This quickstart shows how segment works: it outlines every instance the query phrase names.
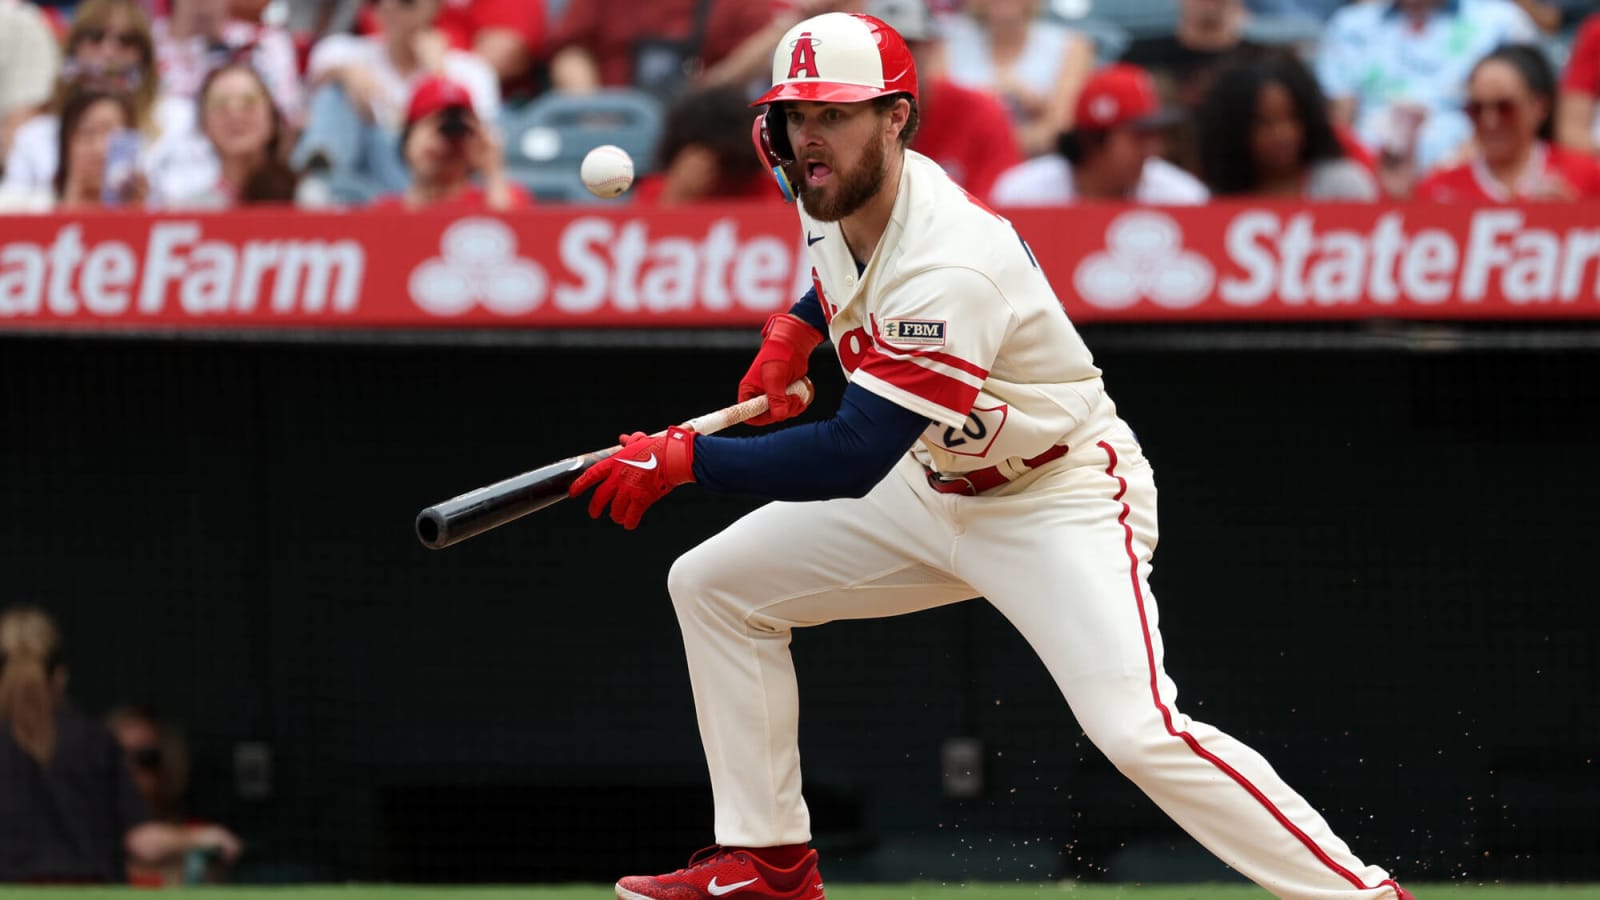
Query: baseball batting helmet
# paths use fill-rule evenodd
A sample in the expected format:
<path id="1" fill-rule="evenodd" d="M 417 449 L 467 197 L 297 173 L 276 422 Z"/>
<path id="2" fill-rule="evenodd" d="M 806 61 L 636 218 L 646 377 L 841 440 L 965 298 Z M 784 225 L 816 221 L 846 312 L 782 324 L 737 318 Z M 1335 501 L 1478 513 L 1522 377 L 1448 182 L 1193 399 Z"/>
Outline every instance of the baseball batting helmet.
<path id="1" fill-rule="evenodd" d="M 917 76 L 913 57 L 902 36 L 878 18 L 864 14 L 826 13 L 795 24 L 780 41 L 773 58 L 773 87 L 750 105 L 766 105 L 768 110 L 753 123 L 752 135 L 757 151 L 773 172 L 787 201 L 796 196 L 784 168 L 795 159 L 780 109 L 783 101 L 859 102 L 903 92 L 917 100 Z"/>

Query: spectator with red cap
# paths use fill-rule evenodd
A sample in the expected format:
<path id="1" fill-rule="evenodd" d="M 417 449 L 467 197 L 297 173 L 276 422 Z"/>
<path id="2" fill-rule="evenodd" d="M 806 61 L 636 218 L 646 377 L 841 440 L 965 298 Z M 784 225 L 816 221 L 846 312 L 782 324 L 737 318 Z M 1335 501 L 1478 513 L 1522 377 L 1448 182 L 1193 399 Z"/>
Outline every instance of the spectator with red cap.
<path id="1" fill-rule="evenodd" d="M 1560 144 L 1579 152 L 1593 154 L 1600 153 L 1600 119 L 1597 115 L 1597 99 L 1600 95 L 1600 13 L 1595 13 L 1584 21 L 1573 44 L 1561 84 L 1556 123 L 1556 135 Z"/>
<path id="2" fill-rule="evenodd" d="M 866 11 L 895 29 L 905 40 L 913 56 L 919 75 L 919 104 L 921 124 L 908 147 L 933 159 L 961 186 L 976 196 L 987 196 L 1000 174 L 1024 159 L 1008 112 L 995 95 L 955 83 L 948 76 L 944 66 L 942 34 L 926 0 L 871 0 Z"/>
<path id="3" fill-rule="evenodd" d="M 1555 76 L 1541 50 L 1536 45 L 1510 45 L 1496 49 L 1475 66 L 1468 81 L 1466 111 L 1474 127 L 1474 149 L 1469 161 L 1435 171 L 1417 186 L 1416 197 L 1425 200 L 1488 203 L 1588 198 L 1600 196 L 1600 160 L 1552 143 Z"/>
<path id="4" fill-rule="evenodd" d="M 477 54 L 444 46 L 431 29 L 440 8 L 439 0 L 377 0 L 372 9 L 381 29 L 374 35 L 333 34 L 317 43 L 310 57 L 308 78 L 313 90 L 307 125 L 292 159 L 296 168 L 307 171 L 324 170 L 334 179 L 369 194 L 403 191 L 410 178 L 398 151 L 398 139 L 413 86 L 429 74 L 440 74 L 465 87 L 472 96 L 475 113 L 484 121 L 494 121 L 500 110 L 500 88 L 498 74 Z"/>
<path id="5" fill-rule="evenodd" d="M 416 210 L 443 208 L 463 210 L 486 209 L 502 211 L 531 204 L 528 194 L 506 176 L 499 140 L 474 112 L 471 94 L 462 86 L 441 76 L 430 76 L 420 81 L 410 99 L 400 141 L 401 153 L 413 177 L 404 192 L 376 202 L 375 208 Z"/>
<path id="6" fill-rule="evenodd" d="M 1001 174 L 990 197 L 997 206 L 1049 206 L 1088 200 L 1135 201 L 1154 204 L 1199 204 L 1208 200 L 1208 190 L 1195 177 L 1159 157 L 1163 129 L 1175 120 L 1177 113 L 1161 106 L 1148 74 L 1138 67 L 1117 63 L 1095 72 L 1078 98 L 1073 128 L 1060 136 L 1057 154 L 1034 158 Z"/>

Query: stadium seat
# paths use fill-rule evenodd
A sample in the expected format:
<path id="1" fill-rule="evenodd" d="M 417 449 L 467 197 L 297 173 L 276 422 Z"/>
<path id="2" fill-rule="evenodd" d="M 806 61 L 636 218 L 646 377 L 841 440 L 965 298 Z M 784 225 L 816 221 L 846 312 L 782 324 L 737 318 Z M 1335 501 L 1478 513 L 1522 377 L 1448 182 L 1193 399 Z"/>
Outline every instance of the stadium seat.
<path id="1" fill-rule="evenodd" d="M 659 102 L 649 94 L 629 89 L 609 89 L 590 94 L 576 95 L 551 92 L 521 107 L 504 111 L 499 120 L 509 172 L 542 200 L 576 189 L 576 200 L 588 198 L 577 176 L 582 158 L 595 146 L 612 143 L 633 156 L 637 175 L 648 170 L 665 115 Z"/>

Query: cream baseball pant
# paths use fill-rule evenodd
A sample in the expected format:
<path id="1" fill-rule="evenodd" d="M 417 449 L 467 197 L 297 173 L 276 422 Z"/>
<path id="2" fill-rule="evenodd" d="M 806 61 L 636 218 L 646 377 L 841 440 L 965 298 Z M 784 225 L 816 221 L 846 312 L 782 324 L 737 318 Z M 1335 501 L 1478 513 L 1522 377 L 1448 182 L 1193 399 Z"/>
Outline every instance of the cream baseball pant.
<path id="1" fill-rule="evenodd" d="M 1259 754 L 1211 726 L 1192 720 L 1176 708 L 1176 684 L 1165 674 L 1156 603 L 1146 583 L 1157 538 L 1156 492 L 1150 467 L 1124 427 L 979 498 L 932 491 L 920 466 L 908 456 L 864 498 L 765 505 L 681 557 L 670 570 L 669 586 L 684 638 L 699 724 L 714 791 L 716 841 L 722 845 L 759 847 L 805 842 L 811 838 L 797 743 L 799 693 L 789 648 L 792 629 L 836 619 L 885 618 L 984 596 L 1018 629 L 1046 665 L 1088 738 L 1178 824 L 1221 859 L 1281 899 L 1393 898 L 1398 889 L 1381 868 L 1363 864 L 1311 806 L 1285 783 Z"/>

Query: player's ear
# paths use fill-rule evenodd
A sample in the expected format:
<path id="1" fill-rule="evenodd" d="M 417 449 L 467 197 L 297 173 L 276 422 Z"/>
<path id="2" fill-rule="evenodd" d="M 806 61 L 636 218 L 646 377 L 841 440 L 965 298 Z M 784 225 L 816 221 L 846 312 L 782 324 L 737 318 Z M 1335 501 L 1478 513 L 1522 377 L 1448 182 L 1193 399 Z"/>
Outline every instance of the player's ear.
<path id="1" fill-rule="evenodd" d="M 898 140 L 900 136 L 905 130 L 910 118 L 911 108 L 910 102 L 905 95 L 897 95 L 889 109 L 885 121 L 885 126 L 888 137 L 892 140 Z"/>

